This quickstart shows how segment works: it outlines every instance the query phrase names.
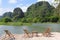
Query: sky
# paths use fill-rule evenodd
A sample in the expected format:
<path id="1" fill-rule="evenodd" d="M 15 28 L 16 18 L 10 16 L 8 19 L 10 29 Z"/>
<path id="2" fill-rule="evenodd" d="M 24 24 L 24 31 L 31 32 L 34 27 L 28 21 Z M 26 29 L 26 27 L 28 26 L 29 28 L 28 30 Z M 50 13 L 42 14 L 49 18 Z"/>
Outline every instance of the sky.
<path id="1" fill-rule="evenodd" d="M 0 0 L 0 15 L 2 15 L 6 12 L 10 12 L 9 11 L 13 12 L 14 8 L 19 7 L 21 8 L 23 12 L 26 12 L 27 8 L 31 5 L 37 2 L 42 1 L 40 0 Z M 51 0 L 45 0 L 48 1 L 50 4 L 54 2 Z"/>

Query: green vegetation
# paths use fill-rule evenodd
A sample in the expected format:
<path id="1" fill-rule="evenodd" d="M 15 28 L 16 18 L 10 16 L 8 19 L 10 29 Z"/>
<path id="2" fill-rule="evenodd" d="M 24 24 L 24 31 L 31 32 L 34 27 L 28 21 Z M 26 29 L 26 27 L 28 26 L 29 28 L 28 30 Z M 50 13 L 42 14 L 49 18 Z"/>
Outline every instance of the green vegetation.
<path id="1" fill-rule="evenodd" d="M 47 22 L 51 23 L 55 23 L 60 22 L 60 3 L 57 8 L 56 6 L 56 8 L 49 4 L 48 2 L 44 1 L 40 1 L 40 2 L 35 3 L 37 4 L 33 4 L 29 7 L 28 8 L 26 12 L 25 13 L 21 10 L 22 9 L 18 7 L 13 10 L 13 12 L 5 12 L 1 18 L 0 16 L 0 25 L 28 25 L 32 23 L 49 23 Z"/>
<path id="2" fill-rule="evenodd" d="M 25 25 L 30 26 L 31 24 L 32 23 L 28 23 L 16 22 L 10 22 L 6 23 L 4 22 L 0 22 L 0 25 L 7 25 L 16 26 L 20 26 Z"/>

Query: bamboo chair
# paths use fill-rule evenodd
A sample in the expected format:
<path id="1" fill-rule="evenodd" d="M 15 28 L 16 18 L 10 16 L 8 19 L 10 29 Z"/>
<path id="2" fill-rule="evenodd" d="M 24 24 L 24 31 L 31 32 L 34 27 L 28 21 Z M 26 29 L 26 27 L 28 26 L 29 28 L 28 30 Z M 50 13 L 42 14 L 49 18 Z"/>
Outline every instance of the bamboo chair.
<path id="1" fill-rule="evenodd" d="M 11 39 L 14 40 L 15 40 L 15 38 L 13 34 L 9 31 L 8 30 L 4 30 L 5 34 L 6 33 L 4 38 L 3 39 L 3 40 L 7 39 L 8 40 L 10 39 L 11 40 Z"/>
<path id="2" fill-rule="evenodd" d="M 34 37 L 39 37 L 38 32 L 36 31 L 32 31 L 32 37 L 33 37 L 36 36 Z"/>
<path id="3" fill-rule="evenodd" d="M 27 29 L 24 29 L 24 37 L 29 38 L 31 37 L 30 32 L 29 33 Z"/>
<path id="4" fill-rule="evenodd" d="M 50 37 L 51 35 L 51 29 L 48 27 L 45 31 L 44 33 L 43 31 L 43 36 Z"/>

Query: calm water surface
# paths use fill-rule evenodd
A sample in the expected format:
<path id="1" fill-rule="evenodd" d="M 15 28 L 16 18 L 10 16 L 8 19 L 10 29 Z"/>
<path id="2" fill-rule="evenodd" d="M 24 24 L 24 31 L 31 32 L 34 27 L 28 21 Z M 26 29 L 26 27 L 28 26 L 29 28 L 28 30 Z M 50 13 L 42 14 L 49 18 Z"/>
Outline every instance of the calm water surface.
<path id="1" fill-rule="evenodd" d="M 52 32 L 60 32 L 60 24 L 50 24 L 46 23 L 48 24 L 44 24 L 38 23 L 40 24 L 36 23 L 38 24 L 33 24 L 29 26 L 12 26 L 0 25 L 0 36 L 6 33 L 3 31 L 6 30 L 6 29 L 10 31 L 15 34 L 20 34 L 24 33 L 23 30 L 24 29 L 28 29 L 29 32 L 30 30 L 30 32 L 34 30 L 39 32 L 43 32 L 47 27 L 50 27 Z"/>

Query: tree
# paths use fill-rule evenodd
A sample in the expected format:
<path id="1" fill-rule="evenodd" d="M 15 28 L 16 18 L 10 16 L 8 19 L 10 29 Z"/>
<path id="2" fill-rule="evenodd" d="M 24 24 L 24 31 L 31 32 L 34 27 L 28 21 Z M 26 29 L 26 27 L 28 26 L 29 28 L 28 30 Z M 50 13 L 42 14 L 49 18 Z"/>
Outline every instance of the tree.
<path id="1" fill-rule="evenodd" d="M 59 21 L 60 23 L 60 0 L 54 0 L 57 4 L 58 2 L 58 6 L 57 6 L 55 11 L 56 13 L 57 15 L 58 13 Z"/>
<path id="2" fill-rule="evenodd" d="M 54 22 L 58 22 L 59 18 L 56 16 L 51 16 L 50 18 L 51 20 L 49 21 Z"/>
<path id="3" fill-rule="evenodd" d="M 8 22 L 12 22 L 12 20 L 11 19 L 6 17 L 6 18 L 3 19 L 3 22 L 7 23 Z"/>

